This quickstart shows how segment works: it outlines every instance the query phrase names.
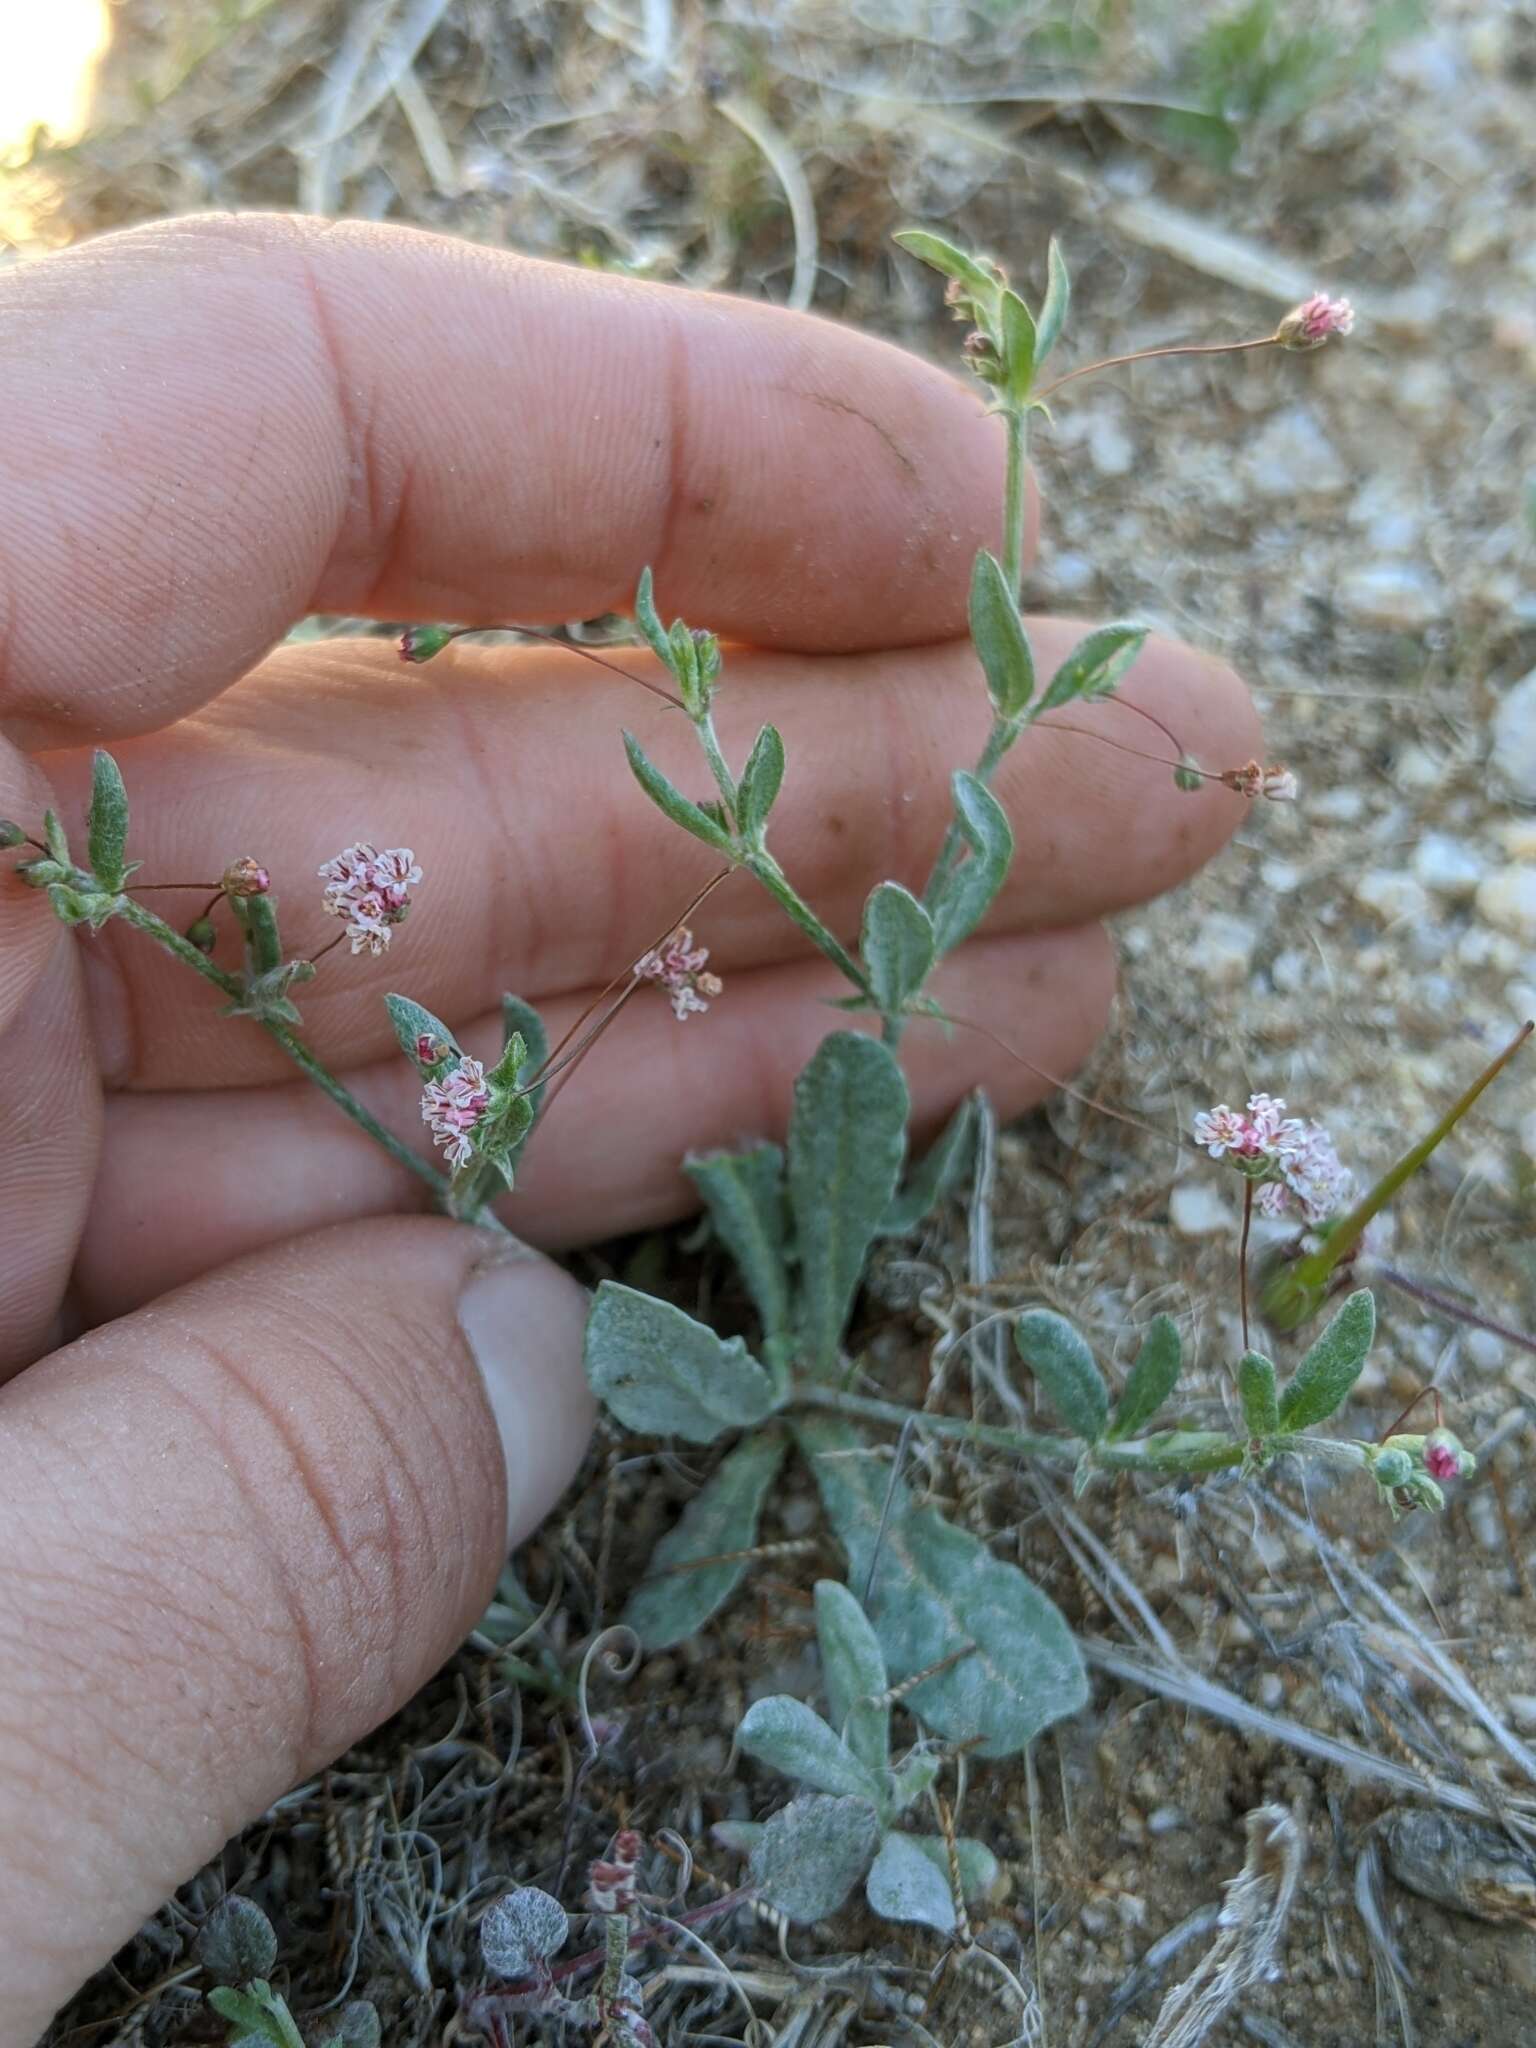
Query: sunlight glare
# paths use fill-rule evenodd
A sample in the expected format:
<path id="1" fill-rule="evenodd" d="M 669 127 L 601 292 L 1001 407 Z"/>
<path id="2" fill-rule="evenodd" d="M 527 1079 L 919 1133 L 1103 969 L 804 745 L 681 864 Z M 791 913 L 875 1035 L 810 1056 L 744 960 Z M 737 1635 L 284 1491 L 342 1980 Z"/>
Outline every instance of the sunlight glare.
<path id="1" fill-rule="evenodd" d="M 110 40 L 111 26 L 105 0 L 0 0 L 0 160 L 25 147 L 34 129 L 44 124 L 55 141 L 68 142 L 79 138 L 88 120 L 95 69 Z"/>

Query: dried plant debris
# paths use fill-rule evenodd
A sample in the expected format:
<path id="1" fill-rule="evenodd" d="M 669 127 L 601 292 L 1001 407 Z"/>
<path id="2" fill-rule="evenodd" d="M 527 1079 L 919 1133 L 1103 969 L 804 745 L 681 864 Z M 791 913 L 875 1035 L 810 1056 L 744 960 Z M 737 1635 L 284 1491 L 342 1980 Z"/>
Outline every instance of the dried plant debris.
<path id="1" fill-rule="evenodd" d="M 1376 1825 L 1392 1877 L 1417 1894 L 1451 1910 L 1497 1924 L 1520 1924 L 1536 1932 L 1536 1830 L 1527 1827 L 1525 1844 L 1499 1828 L 1461 1816 L 1420 1808 L 1401 1808 L 1384 1815 Z"/>

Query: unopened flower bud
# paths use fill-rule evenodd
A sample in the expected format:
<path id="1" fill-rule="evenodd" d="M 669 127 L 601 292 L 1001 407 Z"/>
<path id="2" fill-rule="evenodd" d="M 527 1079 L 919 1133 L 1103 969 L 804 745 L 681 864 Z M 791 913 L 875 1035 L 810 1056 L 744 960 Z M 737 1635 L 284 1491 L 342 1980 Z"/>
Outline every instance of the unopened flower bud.
<path id="1" fill-rule="evenodd" d="M 1192 756 L 1184 755 L 1174 769 L 1173 777 L 1176 788 L 1184 792 L 1198 792 L 1206 778 L 1203 772 Z"/>
<path id="2" fill-rule="evenodd" d="M 1377 1450 L 1371 1460 L 1371 1469 L 1380 1486 L 1394 1488 L 1405 1485 L 1413 1475 L 1413 1460 L 1406 1451 L 1389 1445 Z"/>
<path id="3" fill-rule="evenodd" d="M 247 897 L 266 894 L 270 889 L 270 873 L 252 857 L 246 856 L 229 864 L 221 879 L 220 888 L 226 896 Z"/>
<path id="4" fill-rule="evenodd" d="M 402 634 L 398 646 L 399 658 L 404 662 L 417 664 L 429 661 L 444 649 L 454 637 L 453 631 L 444 627 L 419 625 L 407 628 Z"/>
<path id="5" fill-rule="evenodd" d="M 1276 802 L 1295 802 L 1299 794 L 1299 783 L 1293 772 L 1277 764 L 1265 769 L 1261 785 L 1261 794 L 1264 799 Z"/>
<path id="6" fill-rule="evenodd" d="M 1323 293 L 1316 293 L 1290 311 L 1278 325 L 1274 339 L 1287 349 L 1310 350 L 1322 345 L 1332 335 L 1348 336 L 1354 327 L 1354 313 L 1348 299 L 1332 299 Z"/>
<path id="7" fill-rule="evenodd" d="M 27 842 L 28 836 L 22 827 L 10 820 L 0 819 L 0 849 L 8 849 Z"/>
<path id="8" fill-rule="evenodd" d="M 958 307 L 967 300 L 968 295 L 961 281 L 956 278 L 951 278 L 946 281 L 943 297 L 944 305 L 951 307 Z"/>
<path id="9" fill-rule="evenodd" d="M 211 919 L 205 917 L 197 920 L 187 929 L 186 938 L 200 953 L 211 954 L 215 948 L 217 936 L 215 927 Z"/>
<path id="10" fill-rule="evenodd" d="M 421 1065 L 434 1065 L 448 1056 L 450 1049 L 444 1041 L 430 1033 L 422 1033 L 417 1036 L 415 1043 L 415 1057 Z"/>
<path id="11" fill-rule="evenodd" d="M 1426 1472 L 1436 1481 L 1447 1481 L 1465 1476 L 1475 1467 L 1475 1461 L 1451 1431 L 1440 1427 L 1426 1437 L 1423 1448 L 1423 1461 Z"/>

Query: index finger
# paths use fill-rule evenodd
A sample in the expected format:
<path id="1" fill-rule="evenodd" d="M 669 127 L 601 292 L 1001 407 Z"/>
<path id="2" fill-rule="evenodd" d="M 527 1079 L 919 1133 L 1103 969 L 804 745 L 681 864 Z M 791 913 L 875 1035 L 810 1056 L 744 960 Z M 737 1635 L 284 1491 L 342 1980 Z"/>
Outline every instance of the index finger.
<path id="1" fill-rule="evenodd" d="M 199 218 L 136 230 L 13 268 L 0 278 L 0 366 L 9 423 L 0 451 L 0 717 L 29 745 L 152 730 L 212 698 L 308 611 L 477 622 L 579 619 L 629 604 L 641 566 L 656 565 L 659 600 L 730 637 L 809 651 L 868 649 L 944 638 L 963 629 L 971 555 L 996 539 L 1002 470 L 1000 435 L 975 392 L 894 347 L 814 317 L 538 262 L 400 227 L 249 216 Z"/>

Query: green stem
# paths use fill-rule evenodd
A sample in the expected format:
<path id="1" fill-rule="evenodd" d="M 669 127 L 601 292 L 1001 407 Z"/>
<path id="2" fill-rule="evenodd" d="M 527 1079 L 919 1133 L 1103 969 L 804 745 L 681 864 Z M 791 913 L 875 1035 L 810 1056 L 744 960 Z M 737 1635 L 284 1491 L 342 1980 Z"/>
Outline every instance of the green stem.
<path id="1" fill-rule="evenodd" d="M 410 1149 L 373 1116 L 285 1024 L 275 1020 L 256 1019 L 287 1055 L 347 1116 L 379 1144 L 398 1163 L 427 1184 L 440 1199 L 448 1194 L 448 1184 L 432 1165 Z M 156 939 L 162 947 L 235 1002 L 245 994 L 240 980 L 217 966 L 178 931 L 132 897 L 120 896 L 117 914 L 135 928 Z"/>
<path id="2" fill-rule="evenodd" d="M 899 1428 L 913 1420 L 933 1433 L 1074 1467 L 1089 1447 L 1076 1437 L 1036 1434 L 1005 1427 L 975 1423 L 963 1417 L 915 1412 L 899 1404 L 812 1383 L 798 1382 L 791 1391 L 791 1404 L 832 1411 Z M 1117 1443 L 1101 1442 L 1091 1448 L 1093 1464 L 1107 1469 L 1206 1472 L 1241 1466 L 1247 1447 L 1222 1433 L 1174 1430 L 1142 1440 Z M 1307 1441 L 1299 1438 L 1285 1447 L 1294 1448 Z"/>
<path id="3" fill-rule="evenodd" d="M 1027 505 L 1027 456 L 1028 414 L 1023 408 L 1012 407 L 1005 414 L 1007 437 L 1002 565 L 1010 590 L 1017 596 L 1022 581 L 1024 540 Z"/>
<path id="4" fill-rule="evenodd" d="M 728 826 L 734 828 L 737 789 L 721 749 L 711 713 L 707 710 L 693 721 L 695 730 L 711 770 L 725 808 Z"/>
<path id="5" fill-rule="evenodd" d="M 861 995 L 871 994 L 866 975 L 858 962 L 798 895 L 771 854 L 765 849 L 749 849 L 739 856 L 741 865 L 757 879 L 812 941 L 840 970 Z"/>

